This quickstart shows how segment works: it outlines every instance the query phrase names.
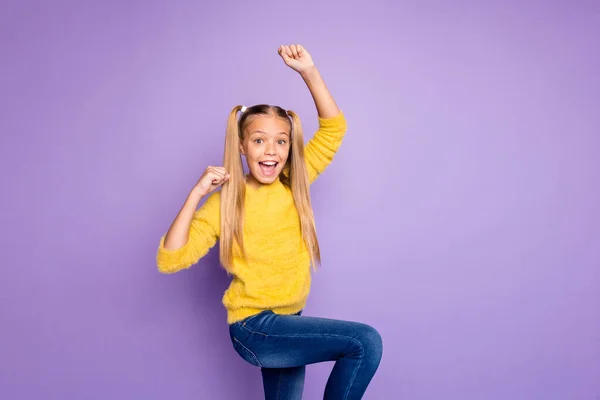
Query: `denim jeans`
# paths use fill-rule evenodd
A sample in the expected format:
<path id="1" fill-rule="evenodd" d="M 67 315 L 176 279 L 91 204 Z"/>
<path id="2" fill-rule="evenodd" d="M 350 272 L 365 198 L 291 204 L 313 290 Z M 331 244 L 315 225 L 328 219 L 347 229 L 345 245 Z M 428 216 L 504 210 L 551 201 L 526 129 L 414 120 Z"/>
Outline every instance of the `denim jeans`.
<path id="1" fill-rule="evenodd" d="M 248 363 L 261 368 L 265 396 L 265 400 L 296 400 L 302 398 L 306 365 L 328 361 L 336 361 L 325 387 L 324 400 L 346 400 L 361 399 L 379 366 L 382 355 L 382 338 L 373 327 L 362 323 L 304 316 L 299 313 L 294 315 L 280 315 L 267 310 L 230 325 L 229 330 L 234 349 Z"/>

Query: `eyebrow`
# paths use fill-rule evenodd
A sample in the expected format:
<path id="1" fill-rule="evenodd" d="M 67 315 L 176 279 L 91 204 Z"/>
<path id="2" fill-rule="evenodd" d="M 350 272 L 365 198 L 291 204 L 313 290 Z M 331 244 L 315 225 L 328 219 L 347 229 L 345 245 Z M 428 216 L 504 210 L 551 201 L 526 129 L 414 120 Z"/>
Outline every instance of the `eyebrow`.
<path id="1" fill-rule="evenodd" d="M 253 134 L 259 133 L 267 135 L 267 133 L 263 131 L 259 130 L 255 130 L 257 131 L 253 131 L 250 135 L 255 135 Z M 286 132 L 281 131 L 283 132 L 279 132 L 276 134 L 283 135 L 289 136 L 290 135 Z"/>

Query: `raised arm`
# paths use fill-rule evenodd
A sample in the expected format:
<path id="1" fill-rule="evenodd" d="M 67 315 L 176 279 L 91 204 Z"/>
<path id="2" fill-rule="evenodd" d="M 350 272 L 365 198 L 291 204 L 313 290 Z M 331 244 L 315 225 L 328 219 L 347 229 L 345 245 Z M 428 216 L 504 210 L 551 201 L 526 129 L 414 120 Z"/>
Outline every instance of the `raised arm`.
<path id="1" fill-rule="evenodd" d="M 290 46 L 280 46 L 278 52 L 288 66 L 300 74 L 307 86 L 310 92 L 318 112 L 319 117 L 327 119 L 336 116 L 341 112 L 327 87 L 311 56 L 303 46 L 299 45 L 292 45 Z"/>
<path id="2" fill-rule="evenodd" d="M 167 233 L 160 238 L 156 259 L 159 272 L 167 274 L 171 274 L 190 267 L 204 257 L 217 242 L 220 228 L 219 223 L 219 211 L 220 204 L 219 197 L 220 193 L 218 192 L 209 196 L 203 205 L 189 217 L 186 208 L 188 200 Z M 178 223 L 182 225 L 181 232 L 177 232 Z M 173 239 L 174 235 L 181 236 L 177 240 Z M 182 217 L 185 221 L 178 221 Z"/>
<path id="3" fill-rule="evenodd" d="M 293 45 L 289 46 L 280 46 L 278 53 L 289 67 L 298 72 L 306 84 L 314 101 L 318 114 L 319 129 L 305 146 L 305 159 L 308 171 L 309 179 L 311 183 L 323 172 L 332 161 L 340 146 L 347 129 L 347 125 L 345 117 L 339 108 L 327 87 L 310 54 L 300 45 Z"/>
<path id="4" fill-rule="evenodd" d="M 199 261 L 216 243 L 220 234 L 220 192 L 214 192 L 221 184 L 229 179 L 229 174 L 221 167 L 215 167 L 209 166 L 188 196 L 184 204 L 166 233 L 160 239 L 156 257 L 158 270 L 162 273 L 170 274 L 189 267 Z M 196 211 L 199 202 L 207 195 L 206 202 Z"/>

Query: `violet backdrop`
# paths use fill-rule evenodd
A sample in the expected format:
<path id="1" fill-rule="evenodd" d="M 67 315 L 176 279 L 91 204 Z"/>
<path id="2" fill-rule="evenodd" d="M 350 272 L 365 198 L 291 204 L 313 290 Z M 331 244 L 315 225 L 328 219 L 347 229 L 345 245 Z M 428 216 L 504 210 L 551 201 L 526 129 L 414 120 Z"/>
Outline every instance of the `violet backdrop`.
<path id="1" fill-rule="evenodd" d="M 357 2 L 139 1 L 53 2 L 8 0 L 0 12 L 1 64 L 0 148 L 3 192 L 1 207 L 3 264 L 0 285 L 0 399 L 261 399 L 260 371 L 241 360 L 230 345 L 221 297 L 230 279 L 219 267 L 215 250 L 188 271 L 169 276 L 158 274 L 155 263 L 156 246 L 207 164 L 221 164 L 226 117 L 235 104 L 273 103 L 299 112 L 309 138 L 316 128 L 316 112 L 304 83 L 275 53 L 280 44 L 302 43 L 311 53 L 349 122 L 349 131 L 339 154 L 312 190 L 323 258 L 305 314 L 372 323 L 384 337 L 384 358 L 364 399 L 432 399 L 591 400 L 600 397 L 600 50 L 600 3 L 596 1 L 501 2 L 381 1 Z M 332 362 L 308 367 L 304 398 L 320 399 Z"/>

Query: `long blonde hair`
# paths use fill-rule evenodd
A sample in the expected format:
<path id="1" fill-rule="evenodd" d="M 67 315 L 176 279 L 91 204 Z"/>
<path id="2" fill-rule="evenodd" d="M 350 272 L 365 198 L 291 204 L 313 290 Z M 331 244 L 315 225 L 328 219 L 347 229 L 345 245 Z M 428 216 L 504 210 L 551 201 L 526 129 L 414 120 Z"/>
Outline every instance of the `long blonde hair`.
<path id="1" fill-rule="evenodd" d="M 225 142 L 223 166 L 230 175 L 229 179 L 223 186 L 221 190 L 221 198 L 220 213 L 221 219 L 220 240 L 220 262 L 226 269 L 232 265 L 234 242 L 238 245 L 243 257 L 245 256 L 243 241 L 244 206 L 245 194 L 245 181 L 240 145 L 243 141 L 244 130 L 250 121 L 250 117 L 254 115 L 274 115 L 289 122 L 291 130 L 291 147 L 287 162 L 280 176 L 280 181 L 291 190 L 299 218 L 302 236 L 307 247 L 314 269 L 321 262 L 315 222 L 310 197 L 310 184 L 304 158 L 304 143 L 302 126 L 299 116 L 292 111 L 287 111 L 278 106 L 259 104 L 246 109 L 238 121 L 238 114 L 243 108 L 239 105 L 233 108 L 228 118 Z"/>

